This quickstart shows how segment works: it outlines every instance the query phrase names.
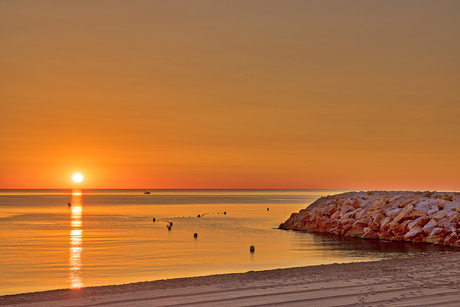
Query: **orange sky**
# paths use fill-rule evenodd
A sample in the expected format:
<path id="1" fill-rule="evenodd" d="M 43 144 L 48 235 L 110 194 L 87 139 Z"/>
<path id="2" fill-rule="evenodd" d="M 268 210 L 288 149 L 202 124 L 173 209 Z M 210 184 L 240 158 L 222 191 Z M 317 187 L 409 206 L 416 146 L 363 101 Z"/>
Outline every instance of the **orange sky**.
<path id="1" fill-rule="evenodd" d="M 79 188 L 290 188 L 460 190 L 460 1 L 129 1 L 1 0 L 0 6 L 0 188 L 72 188 L 71 175 L 78 171 L 86 176 Z"/>

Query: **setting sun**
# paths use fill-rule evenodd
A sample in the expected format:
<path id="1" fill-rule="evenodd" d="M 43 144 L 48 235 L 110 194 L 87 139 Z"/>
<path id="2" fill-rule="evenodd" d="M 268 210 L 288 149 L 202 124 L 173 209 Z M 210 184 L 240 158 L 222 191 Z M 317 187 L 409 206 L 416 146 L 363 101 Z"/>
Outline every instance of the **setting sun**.
<path id="1" fill-rule="evenodd" d="M 83 182 L 83 175 L 79 174 L 75 174 L 74 176 L 73 174 L 72 180 L 77 183 L 81 182 L 82 180 Z"/>

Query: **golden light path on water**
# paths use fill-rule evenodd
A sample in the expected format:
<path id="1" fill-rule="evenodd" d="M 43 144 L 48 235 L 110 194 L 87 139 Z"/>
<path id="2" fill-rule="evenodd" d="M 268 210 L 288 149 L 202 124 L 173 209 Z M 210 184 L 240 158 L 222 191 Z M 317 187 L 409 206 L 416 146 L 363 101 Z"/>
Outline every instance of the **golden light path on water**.
<path id="1" fill-rule="evenodd" d="M 82 240 L 83 236 L 82 227 L 82 194 L 80 190 L 73 190 L 71 198 L 71 223 L 69 257 L 69 276 L 70 288 L 80 288 L 84 286 L 83 280 L 81 276 L 82 258 L 81 260 L 82 248 Z"/>

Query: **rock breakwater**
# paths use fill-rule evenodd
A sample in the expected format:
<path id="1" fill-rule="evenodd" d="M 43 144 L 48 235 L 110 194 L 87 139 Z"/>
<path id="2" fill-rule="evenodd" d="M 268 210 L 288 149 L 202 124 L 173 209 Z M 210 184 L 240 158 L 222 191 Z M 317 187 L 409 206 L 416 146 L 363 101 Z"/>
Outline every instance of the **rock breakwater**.
<path id="1" fill-rule="evenodd" d="M 305 231 L 334 234 L 365 239 L 376 239 L 442 245 L 460 247 L 460 193 L 450 192 L 416 192 L 400 191 L 395 192 L 375 191 L 371 192 L 351 192 L 320 198 L 306 208 L 294 214 L 278 227 L 281 229 Z"/>

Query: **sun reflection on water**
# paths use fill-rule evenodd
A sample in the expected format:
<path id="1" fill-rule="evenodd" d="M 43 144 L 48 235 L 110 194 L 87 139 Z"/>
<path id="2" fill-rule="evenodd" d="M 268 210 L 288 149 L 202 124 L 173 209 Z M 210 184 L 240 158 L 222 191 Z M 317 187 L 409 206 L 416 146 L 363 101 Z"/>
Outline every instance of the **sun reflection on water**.
<path id="1" fill-rule="evenodd" d="M 81 228 L 82 228 L 82 194 L 80 190 L 73 190 L 71 198 L 71 223 L 69 257 L 69 280 L 71 288 L 80 288 L 84 286 L 83 280 L 81 276 L 81 272 L 82 262 L 81 256 L 83 248 L 82 247 L 83 232 Z"/>

